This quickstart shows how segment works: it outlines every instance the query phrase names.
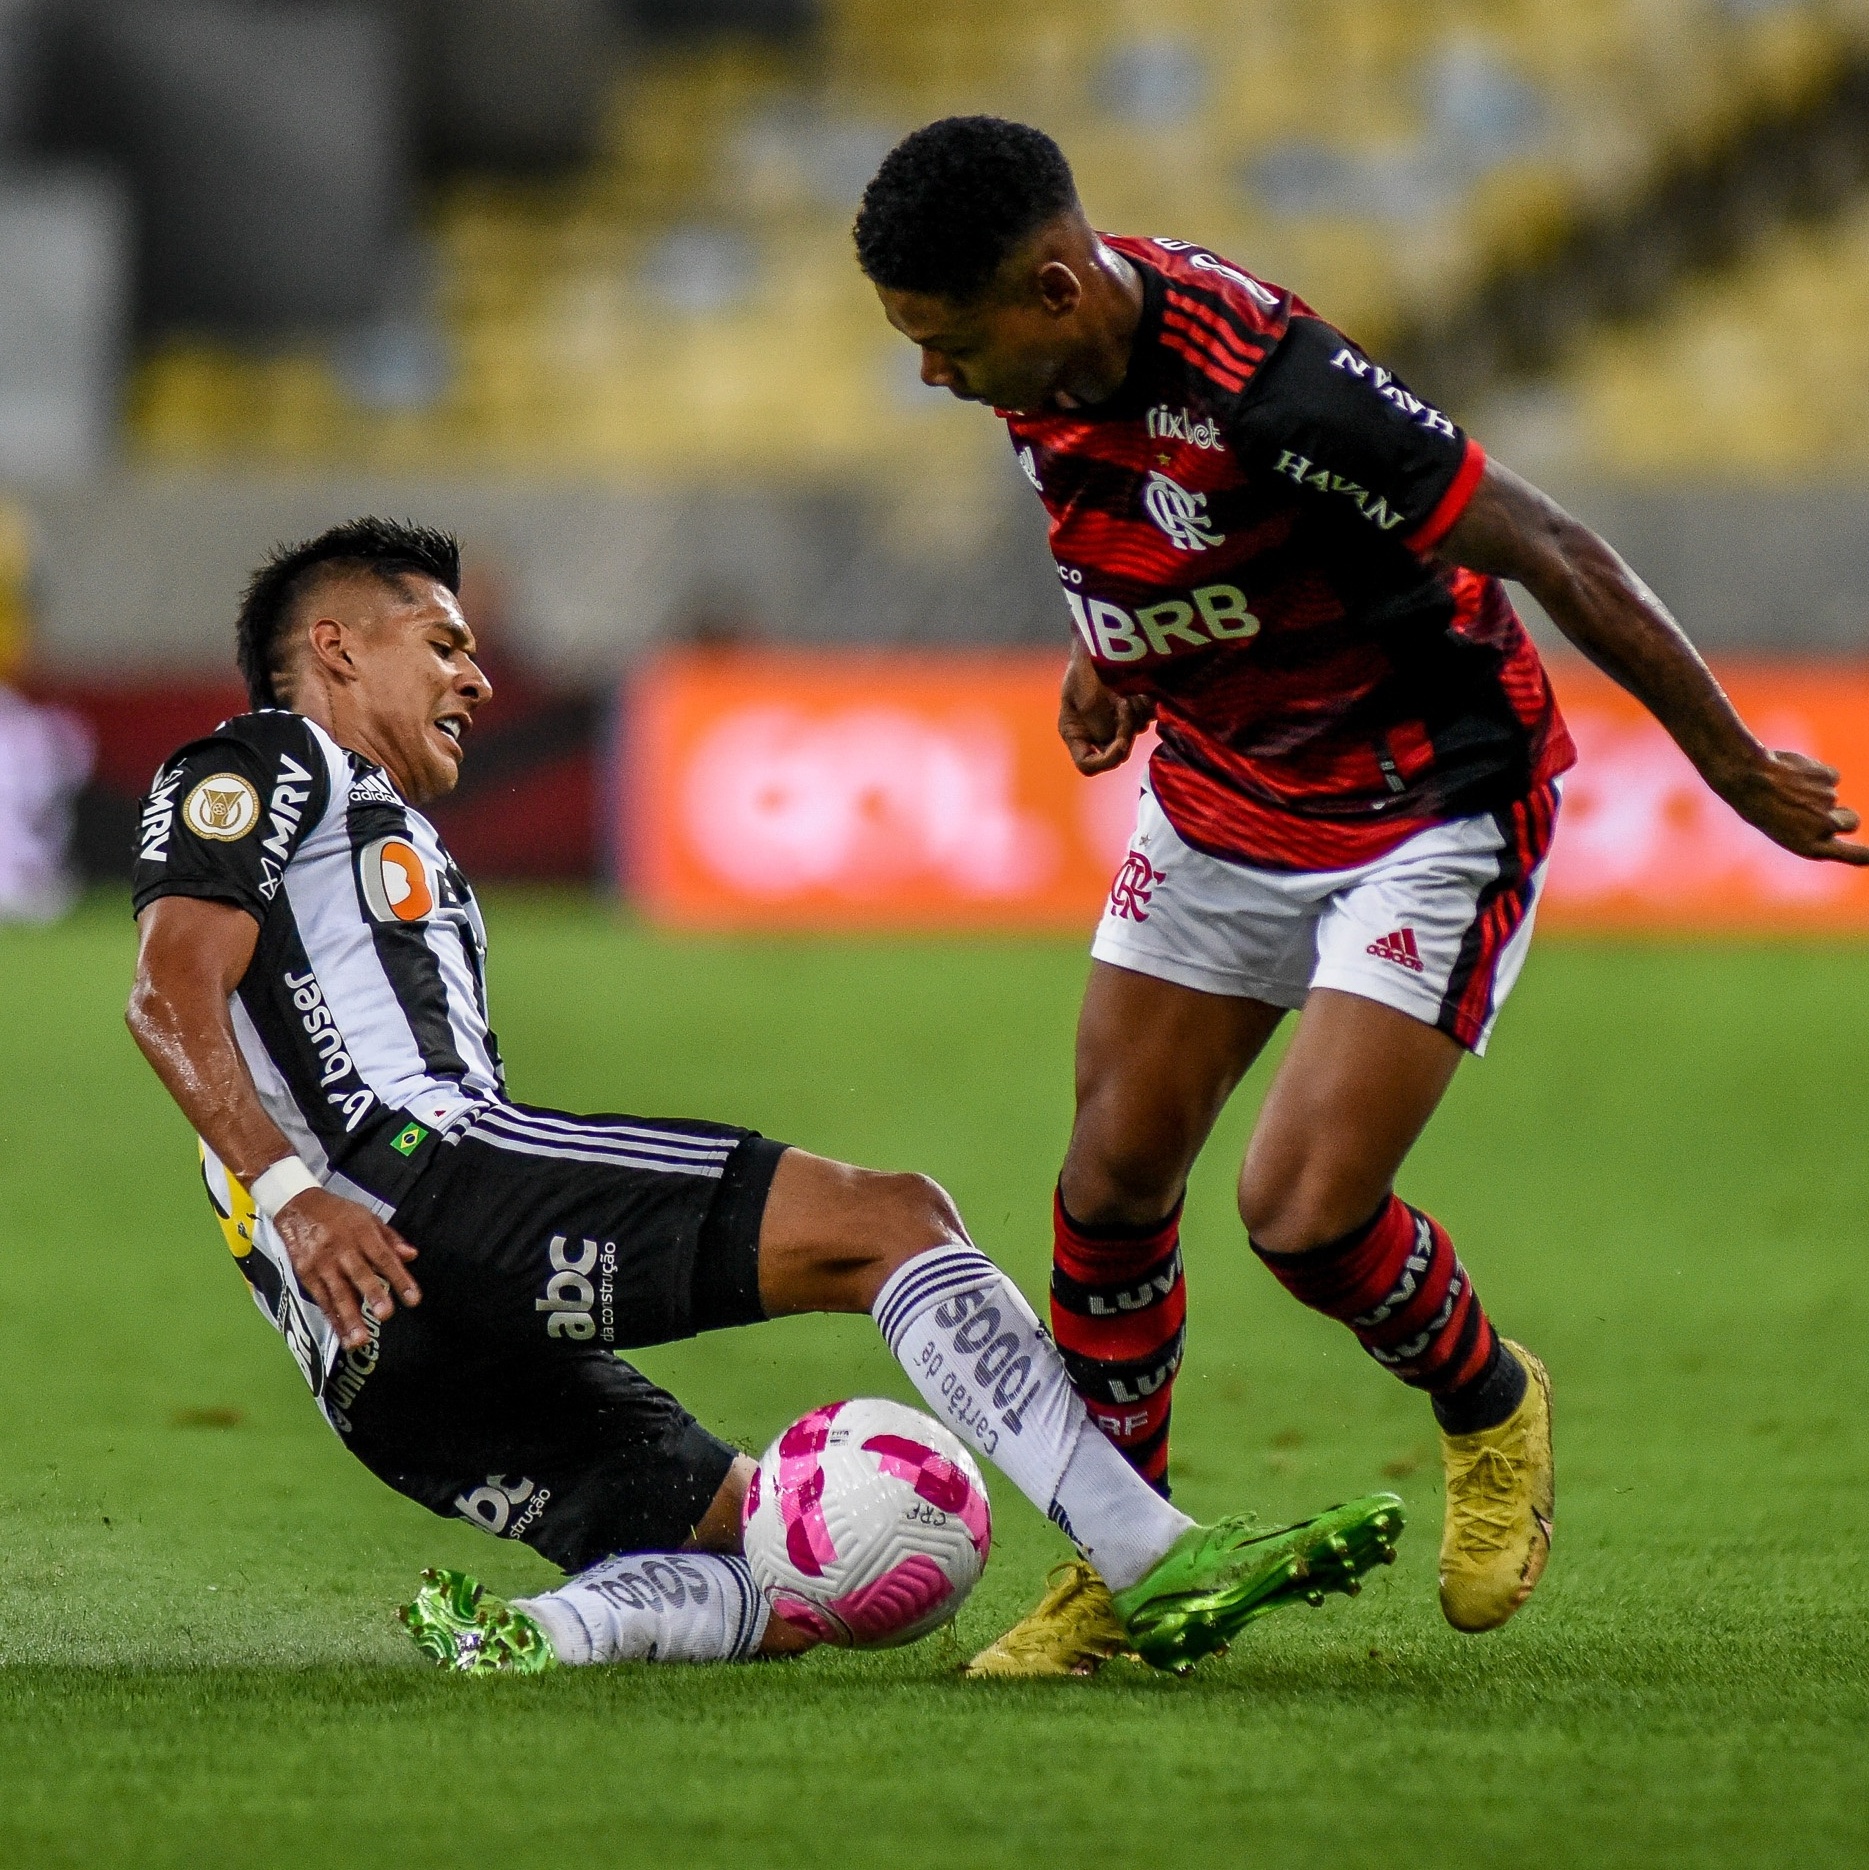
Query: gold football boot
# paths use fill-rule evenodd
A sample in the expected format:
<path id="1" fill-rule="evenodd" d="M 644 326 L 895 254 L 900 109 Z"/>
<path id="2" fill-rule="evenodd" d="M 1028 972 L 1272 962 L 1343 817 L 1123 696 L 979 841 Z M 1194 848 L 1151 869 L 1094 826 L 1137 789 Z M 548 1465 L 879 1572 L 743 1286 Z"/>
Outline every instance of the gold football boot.
<path id="1" fill-rule="evenodd" d="M 1037 1607 L 966 1664 L 960 1673 L 967 1678 L 1085 1677 L 1094 1674 L 1106 1661 L 1129 1650 L 1129 1640 L 1106 1585 L 1088 1560 L 1074 1559 L 1056 1566 L 1049 1575 L 1048 1589 Z"/>
<path id="2" fill-rule="evenodd" d="M 1495 1427 L 1463 1435 L 1441 1435 L 1445 1480 L 1445 1518 L 1439 1565 L 1440 1602 L 1446 1621 L 1459 1631 L 1476 1634 L 1500 1627 L 1526 1602 L 1543 1573 L 1549 1555 L 1554 1509 L 1554 1475 L 1549 1378 L 1541 1361 L 1513 1341 L 1506 1339 L 1503 1345 L 1528 1373 L 1525 1395 L 1511 1417 Z"/>

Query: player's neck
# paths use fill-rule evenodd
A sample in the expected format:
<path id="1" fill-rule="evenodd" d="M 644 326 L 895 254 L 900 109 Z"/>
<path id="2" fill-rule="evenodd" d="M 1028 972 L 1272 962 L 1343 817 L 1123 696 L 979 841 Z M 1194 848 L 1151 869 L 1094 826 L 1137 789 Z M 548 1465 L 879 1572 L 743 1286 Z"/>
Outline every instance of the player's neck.
<path id="1" fill-rule="evenodd" d="M 1091 264 L 1086 267 L 1081 315 L 1085 339 L 1079 351 L 1065 362 L 1053 400 L 1059 409 L 1090 407 L 1109 401 L 1121 388 L 1127 376 L 1145 304 L 1144 286 L 1138 269 L 1114 249 L 1099 240 Z"/>
<path id="2" fill-rule="evenodd" d="M 403 771 L 393 749 L 349 701 L 347 694 L 337 694 L 309 682 L 285 704 L 318 726 L 343 749 L 356 754 L 382 769 L 403 799 L 412 803 L 420 803 L 408 774 Z"/>

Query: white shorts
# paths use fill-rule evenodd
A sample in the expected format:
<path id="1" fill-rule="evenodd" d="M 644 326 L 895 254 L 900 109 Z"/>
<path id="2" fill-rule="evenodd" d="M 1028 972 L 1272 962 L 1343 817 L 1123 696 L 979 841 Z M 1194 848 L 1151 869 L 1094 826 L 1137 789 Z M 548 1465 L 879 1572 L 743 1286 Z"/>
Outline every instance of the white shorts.
<path id="1" fill-rule="evenodd" d="M 1367 997 L 1446 1032 L 1474 1054 L 1483 1053 L 1495 1019 L 1523 964 L 1545 875 L 1560 787 L 1554 781 L 1507 810 L 1437 824 L 1368 864 L 1324 873 L 1259 868 L 1205 854 L 1182 840 L 1145 784 L 1129 853 L 1115 881 L 1091 950 L 1098 960 L 1204 992 L 1297 1009 L 1315 986 Z"/>

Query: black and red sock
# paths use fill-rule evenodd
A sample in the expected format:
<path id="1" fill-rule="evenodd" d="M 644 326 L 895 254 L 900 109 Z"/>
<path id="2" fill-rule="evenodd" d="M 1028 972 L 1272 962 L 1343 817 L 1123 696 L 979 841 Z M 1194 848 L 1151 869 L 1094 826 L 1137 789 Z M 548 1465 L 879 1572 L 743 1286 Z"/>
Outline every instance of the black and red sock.
<path id="1" fill-rule="evenodd" d="M 1254 1243 L 1256 1251 L 1288 1291 L 1310 1307 L 1347 1324 L 1370 1355 L 1407 1383 L 1430 1393 L 1440 1425 L 1454 1435 L 1493 1426 L 1510 1415 L 1524 1395 L 1525 1370 L 1503 1347 L 1443 1226 L 1391 1195 L 1367 1224 L 1314 1251 L 1275 1254 Z"/>
<path id="2" fill-rule="evenodd" d="M 1051 1290 L 1051 1327 L 1072 1382 L 1099 1427 L 1148 1481 L 1166 1496 L 1169 1434 L 1174 1382 L 1184 1348 L 1186 1299 L 1179 1242 L 1180 1202 L 1165 1219 L 1150 1226 L 1087 1226 L 1069 1216 L 1060 1193 L 1054 1197 L 1054 1261 Z"/>

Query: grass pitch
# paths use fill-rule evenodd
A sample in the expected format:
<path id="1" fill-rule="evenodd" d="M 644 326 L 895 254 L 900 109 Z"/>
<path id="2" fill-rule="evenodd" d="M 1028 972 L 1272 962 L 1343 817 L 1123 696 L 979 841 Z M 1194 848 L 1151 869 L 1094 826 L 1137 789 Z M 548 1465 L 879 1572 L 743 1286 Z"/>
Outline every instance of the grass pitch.
<path id="1" fill-rule="evenodd" d="M 504 1591 L 541 1585 L 543 1562 L 398 1500 L 342 1454 L 220 1247 L 192 1168 L 190 1139 L 119 1024 L 132 938 L 122 902 L 100 902 L 60 930 L 0 935 L 0 1865 L 723 1865 L 1110 1865 L 1825 1864 L 1869 1860 L 1869 1428 L 1864 1419 L 1865 1090 L 1869 1014 L 1861 949 L 1540 947 L 1485 1064 L 1466 1069 L 1402 1184 L 1449 1223 L 1496 1318 L 1551 1365 L 1559 1436 L 1558 1547 L 1539 1597 L 1504 1633 L 1471 1640 L 1443 1627 L 1433 1600 L 1440 1489 L 1428 1409 L 1275 1288 L 1244 1251 L 1229 1188 L 1263 1069 L 1231 1110 L 1189 1197 L 1190 1356 L 1177 1413 L 1177 1496 L 1192 1510 L 1294 1515 L 1387 1484 L 1410 1505 L 1402 1561 L 1355 1600 L 1267 1620 L 1189 1684 L 1120 1667 L 1089 1684 L 978 1687 L 951 1679 L 953 1662 L 1027 1603 L 1062 1541 L 1006 1487 L 995 1486 L 997 1552 L 955 1635 L 892 1654 L 756 1668 L 590 1670 L 519 1682 L 459 1682 L 421 1667 L 391 1619 L 422 1563 L 464 1564 Z M 670 943 L 563 899 L 501 896 L 492 903 L 494 1006 L 518 1095 L 577 1108 L 718 1115 L 866 1163 L 927 1168 L 953 1189 L 983 1243 L 1042 1295 L 1050 1186 L 1067 1128 L 1071 1023 L 1085 964 L 1074 944 Z M 716 1429 L 758 1446 L 798 1410 L 843 1393 L 910 1394 L 864 1319 L 789 1321 L 643 1356 Z"/>

